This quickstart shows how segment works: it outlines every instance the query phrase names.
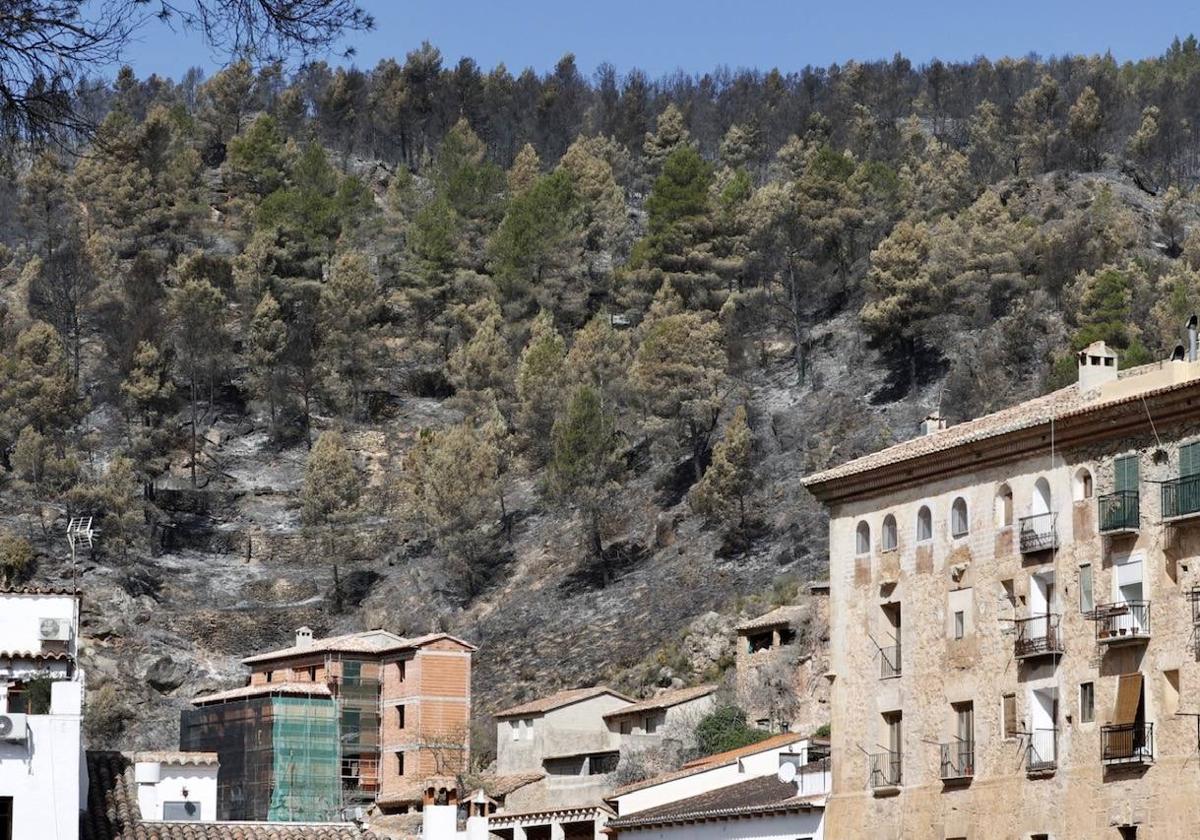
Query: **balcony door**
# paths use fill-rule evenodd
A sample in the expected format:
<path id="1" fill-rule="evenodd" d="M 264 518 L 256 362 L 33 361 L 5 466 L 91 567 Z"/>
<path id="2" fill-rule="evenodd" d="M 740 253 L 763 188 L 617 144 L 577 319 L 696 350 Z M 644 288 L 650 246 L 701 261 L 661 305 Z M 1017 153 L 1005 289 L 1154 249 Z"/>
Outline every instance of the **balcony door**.
<path id="1" fill-rule="evenodd" d="M 1141 632 L 1143 616 L 1141 608 L 1133 609 L 1131 605 L 1145 600 L 1142 553 L 1133 553 L 1114 556 L 1114 603 L 1125 606 L 1128 611 L 1115 616 L 1115 629 L 1137 634 Z"/>
<path id="2" fill-rule="evenodd" d="M 1039 765 L 1053 765 L 1056 761 L 1056 732 L 1058 709 L 1057 689 L 1039 689 L 1031 692 L 1030 713 L 1030 727 L 1031 761 Z"/>
<path id="3" fill-rule="evenodd" d="M 1056 593 L 1054 575 L 1052 572 L 1032 575 L 1030 579 L 1029 598 L 1030 638 L 1045 638 L 1049 635 L 1051 628 L 1049 615 L 1055 611 Z"/>

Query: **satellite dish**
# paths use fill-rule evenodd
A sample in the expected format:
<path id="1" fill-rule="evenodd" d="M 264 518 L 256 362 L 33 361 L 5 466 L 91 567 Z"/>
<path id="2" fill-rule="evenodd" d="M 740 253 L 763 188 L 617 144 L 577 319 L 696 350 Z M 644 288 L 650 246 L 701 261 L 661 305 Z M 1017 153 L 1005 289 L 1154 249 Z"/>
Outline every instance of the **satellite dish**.
<path id="1" fill-rule="evenodd" d="M 797 769 L 794 763 L 789 762 L 780 765 L 777 775 L 780 782 L 787 784 L 794 782 L 797 774 Z"/>
<path id="2" fill-rule="evenodd" d="M 7 716 L 0 716 L 0 737 L 5 737 L 12 733 L 14 726 L 12 718 Z"/>

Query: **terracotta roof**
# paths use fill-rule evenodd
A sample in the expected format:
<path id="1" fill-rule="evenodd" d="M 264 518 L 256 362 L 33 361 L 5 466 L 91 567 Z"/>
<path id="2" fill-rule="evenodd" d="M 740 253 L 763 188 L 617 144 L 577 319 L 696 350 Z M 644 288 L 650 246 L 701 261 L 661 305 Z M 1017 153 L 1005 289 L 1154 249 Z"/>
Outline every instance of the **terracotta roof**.
<path id="1" fill-rule="evenodd" d="M 446 633 L 433 633 L 411 638 L 404 638 L 385 630 L 378 629 L 368 631 L 313 640 L 309 643 L 253 655 L 242 659 L 243 665 L 316 653 L 338 652 L 349 653 L 383 654 L 422 646 L 441 639 L 448 639 L 460 644 L 472 651 L 477 650 L 475 646 L 463 640 Z"/>
<path id="2" fill-rule="evenodd" d="M 0 594 L 33 595 L 60 596 L 70 596 L 81 597 L 79 593 L 73 588 L 35 585 L 21 586 L 0 584 Z"/>
<path id="3" fill-rule="evenodd" d="M 917 459 L 997 436 L 1049 424 L 1052 417 L 1057 421 L 1152 396 L 1200 385 L 1192 373 L 1184 370 L 1182 381 L 1163 382 L 1160 377 L 1153 380 L 1164 384 L 1132 390 L 1124 388 L 1111 398 L 1104 398 L 1102 392 L 1082 392 L 1076 383 L 1042 396 L 1033 398 L 990 414 L 902 442 L 805 477 L 801 482 L 809 488 L 834 480 L 872 471 L 878 468 Z M 1119 381 L 1160 371 L 1174 377 L 1175 371 L 1168 367 L 1173 362 L 1158 362 L 1120 371 Z"/>
<path id="4" fill-rule="evenodd" d="M 824 797 L 798 797 L 795 784 L 781 782 L 774 774 L 753 779 L 641 811 L 610 821 L 607 828 L 615 829 L 651 826 L 698 820 L 742 817 L 823 808 Z"/>
<path id="5" fill-rule="evenodd" d="M 132 757 L 134 762 L 152 762 L 164 764 L 183 765 L 210 765 L 218 763 L 218 752 L 153 751 L 135 752 Z"/>
<path id="6" fill-rule="evenodd" d="M 376 804 L 384 807 L 418 803 L 422 801 L 425 790 L 430 787 L 439 788 L 444 787 L 453 789 L 459 793 L 459 799 L 463 798 L 457 778 L 452 776 L 432 776 L 421 779 L 411 781 L 387 794 L 381 794 L 376 799 Z"/>
<path id="7" fill-rule="evenodd" d="M 803 616 L 806 612 L 806 608 L 794 605 L 784 605 L 757 617 L 740 624 L 735 629 L 739 632 L 743 632 L 778 626 L 789 625 L 795 620 Z"/>
<path id="8" fill-rule="evenodd" d="M 489 824 L 503 826 L 505 822 L 516 821 L 532 818 L 547 817 L 565 817 L 594 815 L 602 812 L 612 815 L 616 813 L 608 806 L 602 803 L 598 804 L 571 806 L 565 806 L 558 808 L 544 808 L 517 812 L 509 811 L 501 811 L 494 814 L 489 818 Z"/>
<path id="9" fill-rule="evenodd" d="M 679 769 L 626 785 L 615 790 L 612 796 L 617 797 L 646 788 L 694 775 L 734 762 L 746 756 L 800 742 L 806 740 L 805 736 L 794 733 L 783 733 L 745 747 L 699 758 L 686 763 Z"/>
<path id="10" fill-rule="evenodd" d="M 115 752 L 87 752 L 87 762 L 89 785 L 86 810 L 80 819 L 80 840 L 377 840 L 377 836 L 350 823 L 326 823 L 322 824 L 247 822 L 171 822 L 143 821 L 138 804 L 133 762 L 129 756 Z"/>
<path id="11" fill-rule="evenodd" d="M 277 695 L 292 695 L 326 697 L 332 697 L 330 689 L 324 682 L 284 682 L 255 684 L 216 693 L 200 695 L 193 698 L 192 703 L 197 706 L 251 697 Z"/>
<path id="12" fill-rule="evenodd" d="M 0 658 L 7 659 L 24 659 L 47 660 L 53 661 L 60 660 L 70 660 L 73 658 L 67 651 L 32 651 L 28 650 L 22 651 L 10 651 L 0 650 Z"/>
<path id="13" fill-rule="evenodd" d="M 496 719 L 540 714 L 604 694 L 608 694 L 620 699 L 633 703 L 633 699 L 605 686 L 592 686 L 594 687 L 565 690 L 512 707 L 493 714 Z"/>
<path id="14" fill-rule="evenodd" d="M 519 789 L 542 780 L 547 775 L 541 772 L 532 771 L 519 773 L 491 776 L 483 776 L 473 780 L 487 795 L 493 798 L 502 798 Z"/>
<path id="15" fill-rule="evenodd" d="M 693 687 L 664 692 L 647 699 L 605 714 L 603 718 L 608 719 L 651 710 L 665 709 L 710 695 L 716 691 L 716 685 L 708 684 Z"/>

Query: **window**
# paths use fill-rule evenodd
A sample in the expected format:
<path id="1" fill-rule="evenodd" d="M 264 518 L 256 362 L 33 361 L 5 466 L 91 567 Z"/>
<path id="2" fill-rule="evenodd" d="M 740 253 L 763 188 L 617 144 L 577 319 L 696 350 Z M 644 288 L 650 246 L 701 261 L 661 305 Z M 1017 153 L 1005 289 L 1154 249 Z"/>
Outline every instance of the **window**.
<path id="1" fill-rule="evenodd" d="M 754 653 L 763 650 L 767 650 L 772 647 L 774 638 L 772 631 L 768 631 L 749 635 L 747 638 L 747 649 L 749 653 Z"/>
<path id="2" fill-rule="evenodd" d="M 628 719 L 623 719 L 620 721 L 619 728 L 620 734 L 624 735 L 628 735 L 632 734 L 633 727 L 632 725 L 632 721 Z"/>
<path id="3" fill-rule="evenodd" d="M 396 769 L 397 775 L 403 776 L 405 772 L 405 754 L 399 751 L 395 753 L 396 759 Z"/>
<path id="4" fill-rule="evenodd" d="M 354 660 L 343 661 L 342 670 L 343 682 L 347 685 L 360 685 L 362 674 L 362 662 Z"/>
<path id="5" fill-rule="evenodd" d="M 657 732 L 658 726 L 658 719 L 656 715 L 652 714 L 645 717 L 644 730 L 647 734 L 653 734 Z"/>
<path id="6" fill-rule="evenodd" d="M 406 725 L 406 708 L 403 704 L 396 707 L 397 717 L 397 725 L 399 729 L 404 729 Z"/>
<path id="7" fill-rule="evenodd" d="M 1139 488 L 1139 459 L 1137 455 L 1130 455 L 1120 457 L 1114 460 L 1114 491 L 1119 492 L 1137 492 Z"/>
<path id="8" fill-rule="evenodd" d="M 512 734 L 512 740 L 517 742 L 520 738 L 520 733 L 521 721 L 510 721 L 510 726 Z"/>
<path id="9" fill-rule="evenodd" d="M 922 506 L 918 512 L 916 532 L 918 542 L 925 542 L 932 540 L 932 516 L 929 506 Z"/>
<path id="10" fill-rule="evenodd" d="M 274 672 L 269 670 L 266 673 L 266 683 L 272 683 L 273 679 Z"/>
<path id="11" fill-rule="evenodd" d="M 532 740 L 534 736 L 534 719 L 529 719 L 524 722 L 525 728 L 525 736 L 526 740 Z"/>
<path id="12" fill-rule="evenodd" d="M 1200 442 L 1194 442 L 1179 447 L 1179 477 L 1187 477 L 1200 473 Z"/>
<path id="13" fill-rule="evenodd" d="M 1081 468 L 1076 472 L 1073 484 L 1074 496 L 1075 501 L 1080 501 L 1091 499 L 1094 493 L 1094 484 L 1092 475 L 1087 468 Z"/>
<path id="14" fill-rule="evenodd" d="M 870 527 L 866 521 L 860 521 L 857 526 L 856 533 L 856 553 L 861 555 L 870 553 Z"/>
<path id="15" fill-rule="evenodd" d="M 1018 732 L 1016 698 L 1015 694 L 1010 693 L 1002 695 L 1002 714 L 1001 718 L 1002 726 L 1002 737 L 1006 739 L 1018 738 Z"/>
<path id="16" fill-rule="evenodd" d="M 892 784 L 899 785 L 902 779 L 902 754 L 903 750 L 902 729 L 902 713 L 898 711 L 884 714 L 883 718 L 887 729 L 887 737 L 886 742 L 892 758 L 889 774 L 891 778 L 887 780 Z"/>
<path id="17" fill-rule="evenodd" d="M 199 803 L 191 801 L 163 801 L 163 820 L 170 821 L 197 821 L 201 819 Z M 0 837 L 5 837 L 2 829 L 0 829 Z"/>
<path id="18" fill-rule="evenodd" d="M 1013 521 L 1013 494 L 1011 489 L 1008 484 L 1003 484 L 998 488 L 995 500 L 995 524 L 997 528 L 1011 526 Z"/>
<path id="19" fill-rule="evenodd" d="M 969 533 L 969 524 L 967 506 L 965 501 L 961 496 L 952 503 L 951 515 L 952 537 L 957 538 L 965 536 Z"/>
<path id="20" fill-rule="evenodd" d="M 1089 613 L 1093 612 L 1095 605 L 1094 600 L 1093 589 L 1092 568 L 1091 564 L 1081 564 L 1079 572 L 1079 608 L 1082 613 Z"/>
<path id="21" fill-rule="evenodd" d="M 955 715 L 955 737 L 959 743 L 974 746 L 974 725 L 973 702 L 956 703 L 952 705 Z"/>
<path id="22" fill-rule="evenodd" d="M 587 773 L 590 775 L 601 775 L 611 773 L 616 771 L 619 760 L 619 753 L 614 752 L 610 753 L 605 753 L 595 754 L 588 756 L 587 765 Z"/>
<path id="23" fill-rule="evenodd" d="M 884 518 L 882 529 L 882 551 L 891 551 L 897 549 L 898 543 L 897 524 L 894 516 L 890 514 Z"/>
<path id="24" fill-rule="evenodd" d="M 1118 827 L 1121 840 L 1136 840 L 1137 836 L 1137 826 L 1128 825 Z"/>
<path id="25" fill-rule="evenodd" d="M 12 797 L 0 797 L 0 840 L 13 840 L 13 815 L 14 809 Z"/>
<path id="26" fill-rule="evenodd" d="M 317 672 L 318 668 L 314 665 L 309 667 L 307 671 L 307 677 L 309 682 L 315 682 L 317 678 Z"/>
<path id="27" fill-rule="evenodd" d="M 398 679 L 399 682 L 403 682 L 406 677 L 406 665 L 405 661 L 398 661 L 396 664 Z"/>
<path id="28" fill-rule="evenodd" d="M 960 610 L 954 612 L 954 637 L 957 641 L 963 639 L 965 634 L 965 615 L 964 611 Z"/>
<path id="29" fill-rule="evenodd" d="M 341 721 L 341 740 L 343 744 L 358 744 L 360 740 L 362 727 L 361 724 L 361 710 L 357 709 L 346 708 L 342 710 Z"/>
<path id="30" fill-rule="evenodd" d="M 1090 723 L 1094 721 L 1095 715 L 1095 702 L 1094 683 L 1090 682 L 1085 682 L 1080 684 L 1080 706 L 1079 717 L 1081 723 Z"/>

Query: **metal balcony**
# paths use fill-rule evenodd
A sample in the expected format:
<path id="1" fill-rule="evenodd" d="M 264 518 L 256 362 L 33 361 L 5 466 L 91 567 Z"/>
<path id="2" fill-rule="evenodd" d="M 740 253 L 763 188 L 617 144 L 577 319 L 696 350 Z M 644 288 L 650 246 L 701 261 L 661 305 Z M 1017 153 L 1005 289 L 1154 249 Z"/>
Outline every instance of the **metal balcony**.
<path id="1" fill-rule="evenodd" d="M 1019 520 L 1019 546 L 1021 554 L 1030 554 L 1042 552 L 1057 548 L 1056 513 L 1051 512 L 1024 517 Z"/>
<path id="2" fill-rule="evenodd" d="M 1030 735 L 1026 751 L 1026 771 L 1030 774 L 1043 774 L 1055 772 L 1057 765 L 1057 728 L 1035 729 Z"/>
<path id="3" fill-rule="evenodd" d="M 901 645 L 898 643 L 892 646 L 880 647 L 881 669 L 881 679 L 887 679 L 901 676 Z"/>
<path id="4" fill-rule="evenodd" d="M 1101 533 L 1110 535 L 1137 532 L 1140 526 L 1140 500 L 1138 491 L 1120 491 L 1101 496 L 1098 501 L 1099 513 L 1099 529 Z"/>
<path id="5" fill-rule="evenodd" d="M 1153 763 L 1154 743 L 1153 723 L 1134 723 L 1119 725 L 1108 725 L 1101 727 L 1102 763 L 1109 766 L 1118 765 L 1144 765 Z"/>
<path id="6" fill-rule="evenodd" d="M 1060 614 L 1043 614 L 1016 620 L 1016 639 L 1014 645 L 1014 657 L 1019 660 L 1029 659 L 1047 655 L 1060 655 L 1063 651 L 1063 643 L 1060 631 Z"/>
<path id="7" fill-rule="evenodd" d="M 954 781 L 971 779 L 974 775 L 974 743 L 970 741 L 957 740 L 953 742 L 940 744 L 940 778 L 944 781 Z"/>
<path id="8" fill-rule="evenodd" d="M 899 787 L 902 781 L 902 774 L 901 753 L 887 751 L 870 755 L 870 787 L 875 790 Z"/>
<path id="9" fill-rule="evenodd" d="M 1106 645 L 1143 642 L 1149 639 L 1151 631 L 1149 601 L 1129 601 L 1101 605 L 1097 606 L 1092 614 L 1096 627 L 1096 638 L 1098 643 Z"/>
<path id="10" fill-rule="evenodd" d="M 1161 511 L 1163 520 L 1178 520 L 1200 515 L 1200 475 L 1192 475 L 1166 481 L 1161 484 Z"/>

